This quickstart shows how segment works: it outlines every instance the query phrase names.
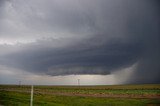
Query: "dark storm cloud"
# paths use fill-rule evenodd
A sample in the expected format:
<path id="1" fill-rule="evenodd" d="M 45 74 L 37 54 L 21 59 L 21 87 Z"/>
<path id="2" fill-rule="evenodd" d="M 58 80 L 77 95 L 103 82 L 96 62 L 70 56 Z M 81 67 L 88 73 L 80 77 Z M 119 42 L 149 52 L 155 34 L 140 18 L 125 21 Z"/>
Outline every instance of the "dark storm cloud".
<path id="1" fill-rule="evenodd" d="M 5 0 L 0 0 L 0 13 L 2 14 L 3 9 L 5 2 Z M 1 19 L 1 15 L 0 17 Z"/>
<path id="2" fill-rule="evenodd" d="M 8 64 L 8 65 L 16 68 L 20 68 L 24 70 L 26 70 L 37 73 L 44 73 L 52 75 L 57 75 L 78 74 L 106 74 L 110 73 L 111 70 L 115 70 L 115 69 L 129 66 L 136 62 L 138 58 L 141 53 L 141 48 L 137 42 L 137 44 L 123 43 L 116 42 L 112 41 L 112 44 L 106 44 L 100 45 L 96 47 L 88 44 L 93 43 L 86 40 L 87 44 L 82 43 L 67 47 L 60 48 L 56 48 L 48 47 L 49 48 L 44 47 L 36 48 L 41 45 L 37 45 L 33 47 L 36 49 L 29 48 L 20 52 L 16 52 L 8 55 L 3 56 L 2 60 L 5 59 L 4 64 Z"/>
<path id="3" fill-rule="evenodd" d="M 128 30 L 130 32 L 131 38 L 134 37 L 137 39 L 141 39 L 141 43 L 143 43 L 144 47 L 143 54 L 139 60 L 138 61 L 138 65 L 136 69 L 134 74 L 132 76 L 128 81 L 130 83 L 160 83 L 160 77 L 159 79 L 160 73 L 160 46 L 159 48 L 160 42 L 160 14 L 160 7 L 159 9 L 160 2 L 157 0 L 156 0 L 152 2 L 151 1 L 149 2 L 153 5 L 147 4 L 143 6 L 133 10 L 137 10 L 136 12 L 132 10 L 131 13 L 133 15 L 132 19 L 130 16 Z M 138 5 L 140 4 L 135 3 Z M 140 6 L 142 6 L 141 4 Z"/>
<path id="4" fill-rule="evenodd" d="M 137 1 L 119 0 L 115 1 L 111 0 L 94 1 L 90 0 L 81 1 L 77 0 L 55 0 L 52 1 L 48 0 L 45 2 L 42 0 L 32 0 L 26 1 L 24 0 L 16 2 L 11 0 L 7 3 L 11 3 L 3 13 L 10 10 L 12 15 L 8 14 L 5 14 L 6 19 L 0 27 L 2 27 L 0 34 L 1 39 L 9 39 L 5 37 L 8 36 L 10 41 L 15 40 L 15 37 L 21 39 L 24 41 L 29 38 L 34 40 L 34 42 L 25 44 L 23 42 L 13 45 L 1 44 L 0 47 L 1 51 L 0 56 L 0 64 L 3 65 L 39 74 L 46 74 L 55 76 L 58 75 L 83 74 L 109 74 L 115 71 L 137 64 L 136 70 L 134 70 L 134 73 L 126 83 L 156 83 L 160 82 L 159 76 L 160 74 L 160 55 L 159 57 L 160 51 L 160 34 L 159 30 L 160 26 L 159 3 L 158 1 L 145 0 Z M 15 17 L 15 14 L 19 14 L 19 18 Z M 10 27 L 16 28 L 14 30 Z M 8 28 L 11 28 L 9 31 Z"/>

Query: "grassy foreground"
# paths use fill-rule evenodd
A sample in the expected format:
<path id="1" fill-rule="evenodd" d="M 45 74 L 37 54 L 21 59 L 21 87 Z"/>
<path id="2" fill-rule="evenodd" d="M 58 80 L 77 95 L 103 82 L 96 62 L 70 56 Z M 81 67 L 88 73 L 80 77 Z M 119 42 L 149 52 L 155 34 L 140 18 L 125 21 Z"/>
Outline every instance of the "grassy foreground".
<path id="1" fill-rule="evenodd" d="M 34 106 L 160 106 L 160 85 L 156 84 L 157 85 L 126 85 L 106 86 L 80 86 L 82 87 L 74 86 L 35 86 L 34 89 Z M 0 85 L 0 105 L 9 106 L 29 106 L 30 100 L 30 86 L 25 86 L 5 85 Z"/>

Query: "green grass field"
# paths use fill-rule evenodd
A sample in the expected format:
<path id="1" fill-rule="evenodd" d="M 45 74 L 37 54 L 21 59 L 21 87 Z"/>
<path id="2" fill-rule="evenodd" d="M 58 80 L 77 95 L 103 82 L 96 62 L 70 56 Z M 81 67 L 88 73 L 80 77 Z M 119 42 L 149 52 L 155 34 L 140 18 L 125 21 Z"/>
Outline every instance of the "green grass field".
<path id="1" fill-rule="evenodd" d="M 33 105 L 36 106 L 160 106 L 160 85 L 158 84 L 148 84 L 144 85 L 122 85 L 102 86 L 34 86 L 34 96 Z M 9 106 L 29 106 L 30 102 L 30 86 L 26 86 L 6 85 L 0 85 L 0 105 Z"/>

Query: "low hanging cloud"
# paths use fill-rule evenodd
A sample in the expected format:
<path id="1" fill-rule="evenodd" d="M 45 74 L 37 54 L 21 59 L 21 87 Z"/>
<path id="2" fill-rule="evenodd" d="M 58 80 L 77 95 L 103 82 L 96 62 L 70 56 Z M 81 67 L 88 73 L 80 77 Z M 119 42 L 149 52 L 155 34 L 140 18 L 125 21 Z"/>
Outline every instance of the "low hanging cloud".
<path id="1" fill-rule="evenodd" d="M 16 68 L 20 68 L 31 72 L 40 73 L 45 73 L 51 75 L 59 75 L 80 74 L 106 74 L 110 73 L 111 70 L 113 70 L 131 65 L 136 62 L 140 55 L 142 51 L 141 52 L 141 47 L 137 47 L 140 45 L 138 44 L 118 43 L 117 42 L 113 43 L 114 41 L 111 42 L 114 44 L 105 44 L 99 45 L 96 47 L 95 45 L 89 44 L 92 43 L 88 41 L 84 41 L 88 43 L 87 44 L 79 43 L 81 44 L 65 46 L 57 48 L 48 45 L 52 45 L 55 43 L 50 42 L 50 43 L 46 41 L 47 43 L 45 47 L 45 45 L 41 46 L 41 43 L 38 44 L 38 42 L 29 45 L 25 45 L 25 47 L 21 45 L 19 45 L 19 51 L 14 52 L 10 54 L 5 55 L 1 58 L 3 63 Z M 24 47 L 25 49 L 22 48 Z"/>
<path id="2" fill-rule="evenodd" d="M 125 83 L 159 83 L 160 81 L 159 77 L 160 73 L 160 46 L 159 48 L 160 42 L 160 25 L 159 4 L 158 0 L 153 1 L 145 0 L 139 1 L 117 0 L 119 1 L 107 0 L 97 1 L 87 0 L 83 1 L 75 0 L 53 0 L 54 1 L 46 0 L 47 1 L 39 0 L 23 0 L 19 1 L 9 0 L 8 1 L 0 0 L 0 14 L 3 14 L 0 17 L 0 64 L 6 67 L 12 67 L 16 69 L 27 71 L 36 74 L 43 74 L 55 76 L 61 75 L 82 74 L 98 74 L 102 75 L 111 74 L 115 72 L 137 64 L 133 74 Z"/>

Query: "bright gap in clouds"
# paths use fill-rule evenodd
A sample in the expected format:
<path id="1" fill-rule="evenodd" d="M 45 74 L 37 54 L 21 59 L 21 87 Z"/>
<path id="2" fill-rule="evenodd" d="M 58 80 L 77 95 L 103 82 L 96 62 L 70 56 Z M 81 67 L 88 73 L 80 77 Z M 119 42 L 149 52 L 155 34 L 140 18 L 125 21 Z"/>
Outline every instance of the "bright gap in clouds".
<path id="1" fill-rule="evenodd" d="M 23 44 L 32 43 L 36 41 L 32 39 L 27 40 L 23 39 L 3 39 L 1 40 L 0 38 L 0 45 L 5 45 L 3 44 L 11 45 L 15 45 L 20 43 Z"/>
<path id="2" fill-rule="evenodd" d="M 20 70 L 12 69 L 14 68 L 10 69 L 3 66 L 1 66 L 0 71 L 0 84 L 19 84 L 19 81 L 21 81 L 21 84 L 24 85 L 59 85 L 78 85 L 78 79 L 80 79 L 80 85 L 111 85 L 120 84 L 124 84 L 129 77 L 133 74 L 136 67 L 136 64 L 135 64 L 130 67 L 114 72 L 108 75 L 74 75 L 58 76 L 42 75 L 38 75 L 31 73 Z"/>
<path id="3" fill-rule="evenodd" d="M 118 84 L 115 79 L 114 75 L 75 75 L 59 76 L 41 76 L 35 75 L 27 76 L 22 79 L 23 78 L 16 78 L 16 75 L 8 75 L 7 78 L 3 76 L 1 76 L 0 80 L 6 80 L 3 82 L 0 81 L 1 84 L 19 84 L 19 81 L 21 81 L 21 84 L 24 85 L 33 85 L 31 84 L 36 85 L 78 85 L 78 79 L 80 79 L 80 85 L 109 85 Z"/>

